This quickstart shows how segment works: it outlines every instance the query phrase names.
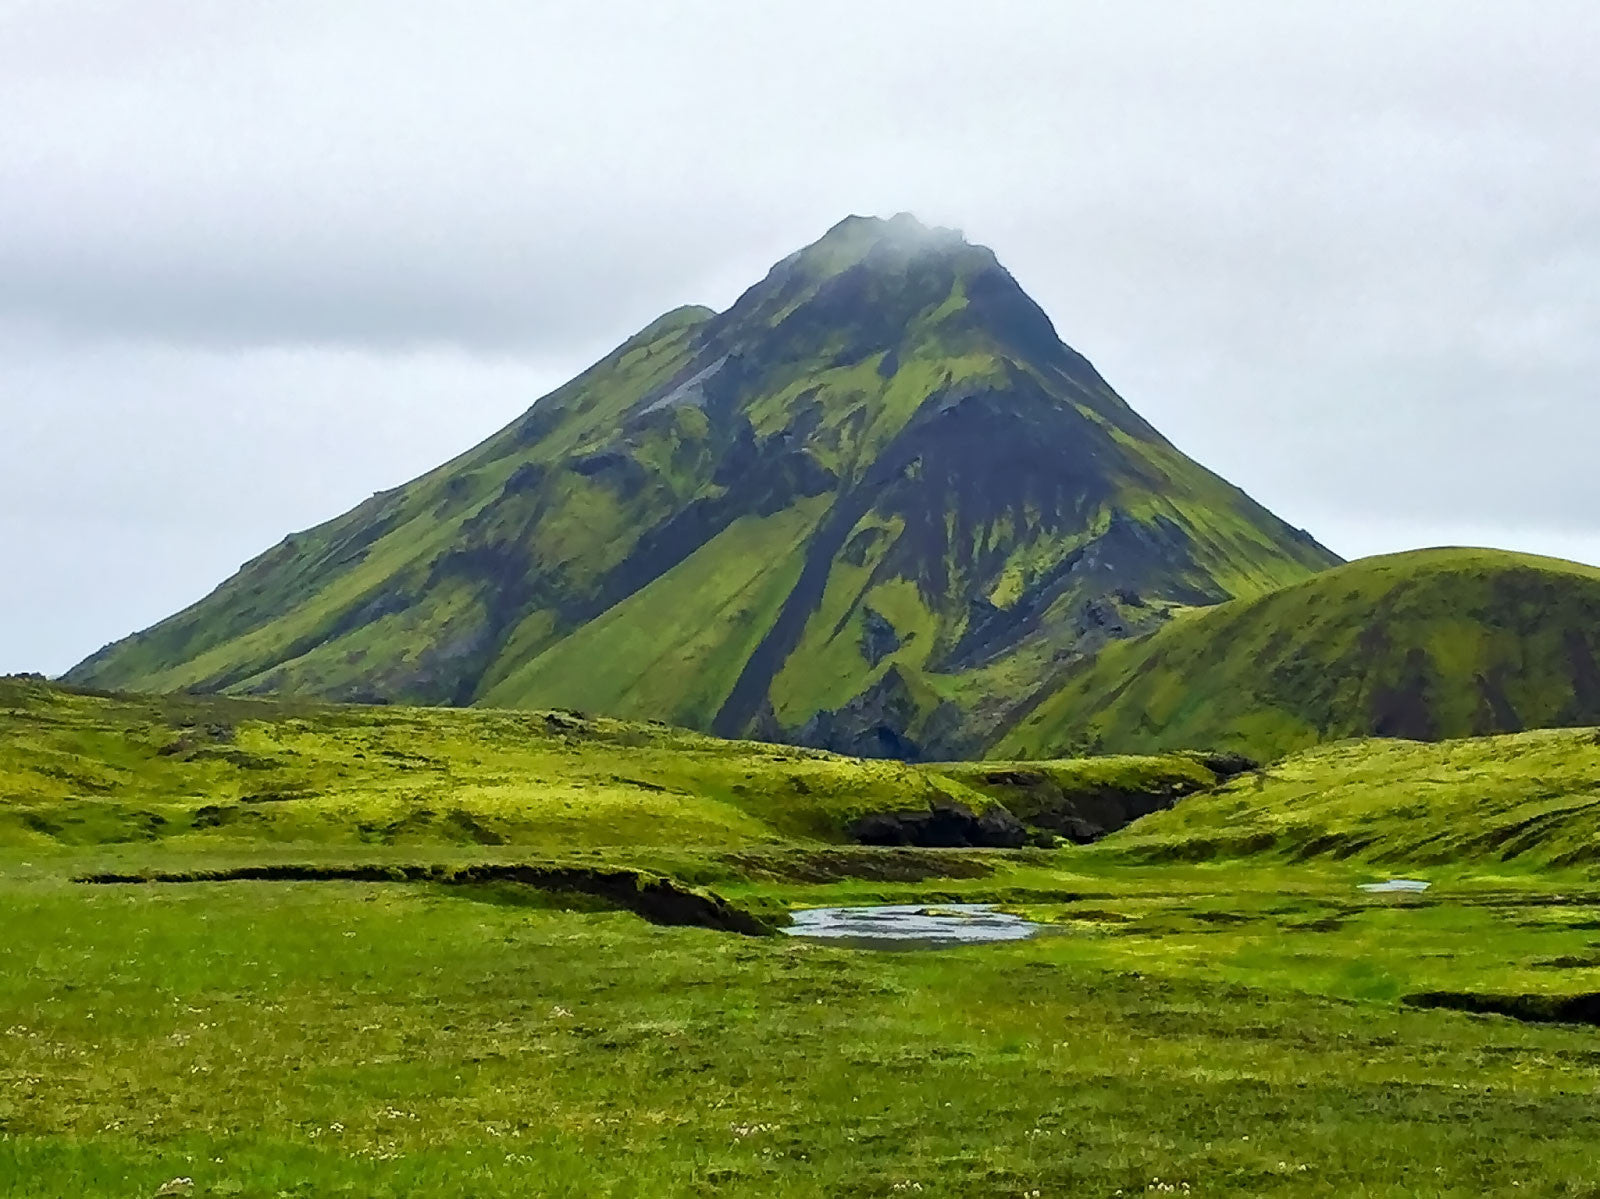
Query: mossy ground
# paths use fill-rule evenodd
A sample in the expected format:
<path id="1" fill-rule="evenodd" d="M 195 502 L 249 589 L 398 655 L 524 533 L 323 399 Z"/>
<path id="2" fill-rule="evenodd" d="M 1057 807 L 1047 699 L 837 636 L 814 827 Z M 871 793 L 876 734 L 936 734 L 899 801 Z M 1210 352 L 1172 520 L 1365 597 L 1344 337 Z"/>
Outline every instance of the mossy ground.
<path id="1" fill-rule="evenodd" d="M 1477 893 L 1472 883 L 1420 902 L 1362 899 L 1343 875 L 1323 870 L 1057 870 L 1082 899 L 1023 905 L 1052 931 L 1027 943 L 891 954 L 646 925 L 638 918 L 402 884 L 246 883 L 82 888 L 10 851 L 0 872 L 8 935 L 0 948 L 0 1195 L 147 1197 L 172 1177 L 192 1177 L 196 1194 L 242 1196 L 731 1195 L 1106 1195 L 1147 1193 L 1157 1181 L 1197 1195 L 1575 1195 L 1599 1185 L 1594 1030 L 1403 1007 L 1402 994 L 1439 987 L 1565 990 L 1600 986 L 1597 958 L 1588 901 L 1543 907 L 1547 892 Z M 786 903 L 866 896 L 869 885 L 785 891 Z M 981 894 L 993 881 L 933 885 L 931 894 Z"/>
<path id="2" fill-rule="evenodd" d="M 660 725 L 633 723 L 572 713 L 350 706 L 218 697 L 135 697 L 83 693 L 0 678 L 0 846 L 117 845 L 152 841 L 213 851 L 265 841 L 314 847 L 511 846 L 548 853 L 623 848 L 633 857 L 845 841 L 846 828 L 862 815 L 955 800 L 979 812 L 994 802 L 1017 803 L 1024 797 L 964 764 L 920 765 L 853 758 L 797 747 L 718 739 Z M 1129 788 L 1167 786 L 1172 779 L 1208 774 L 1182 755 L 1026 765 L 1094 791 L 1113 775 Z"/>
<path id="3" fill-rule="evenodd" d="M 507 845 L 556 851 L 612 847 L 722 849 L 781 844 L 798 837 L 840 841 L 844 825 L 861 814 L 949 796 L 983 808 L 988 797 L 938 773 L 896 762 L 868 762 L 810 750 L 710 738 L 676 729 L 565 713 L 341 706 L 207 697 L 110 697 L 0 679 L 0 846 L 109 845 L 160 840 L 175 848 L 271 842 L 312 846 Z"/>
<path id="4" fill-rule="evenodd" d="M 1269 767 L 1266 788 L 1305 785 L 1252 813 L 1235 810 L 1258 776 L 1246 775 L 1088 849 L 965 852 L 859 849 L 833 843 L 841 814 L 930 785 L 973 796 L 986 766 L 902 767 L 562 715 L 345 709 L 209 699 L 115 700 L 8 683 L 0 879 L 0 1195 L 138 1199 L 183 1176 L 200 1196 L 489 1196 L 494 1195 L 957 1196 L 1593 1194 L 1600 1185 L 1595 1029 L 1409 1007 L 1417 992 L 1568 995 L 1600 991 L 1600 883 L 1568 849 L 1582 822 L 1544 826 L 1555 849 L 1512 856 L 1463 834 L 1446 855 L 1395 797 L 1408 793 L 1448 831 L 1503 818 L 1534 778 L 1570 797 L 1600 780 L 1576 733 L 1460 745 L 1339 747 Z M 593 900 L 502 884 L 235 881 L 91 886 L 70 881 L 93 868 L 197 870 L 291 862 L 461 864 L 534 860 L 658 869 L 767 915 L 805 904 L 993 900 L 1047 925 L 1029 942 L 895 954 L 650 924 Z M 1308 858 L 1276 849 L 1194 863 L 1149 847 L 1200 844 L 1220 826 L 1324 805 L 1394 829 L 1392 849 Z M 1178 766 L 1134 759 L 1047 766 L 1057 786 L 1183 782 Z M 1367 896 L 1357 884 L 1405 871 L 1433 881 L 1425 895 Z M 278 813 L 195 823 L 205 806 Z"/>

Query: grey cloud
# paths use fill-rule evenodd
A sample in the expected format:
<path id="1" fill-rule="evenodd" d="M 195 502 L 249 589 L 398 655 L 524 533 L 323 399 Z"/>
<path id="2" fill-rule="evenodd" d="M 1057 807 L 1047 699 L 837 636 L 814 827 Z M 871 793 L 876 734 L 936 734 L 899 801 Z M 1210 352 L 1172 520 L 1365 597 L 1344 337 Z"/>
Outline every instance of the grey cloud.
<path id="1" fill-rule="evenodd" d="M 769 265 L 849 212 L 911 211 L 991 245 L 1077 348 L 1178 445 L 1349 555 L 1421 542 L 1484 539 L 1595 558 L 1600 491 L 1586 456 L 1600 435 L 1593 383 L 1600 365 L 1600 133 L 1599 6 L 1567 0 L 1520 8 L 1486 0 L 1059 3 L 1054 0 L 750 3 L 727 0 L 570 4 L 365 0 L 197 5 L 172 0 L 0 0 L 0 414 L 6 418 L 0 547 L 43 583 L 11 594 L 0 617 L 0 667 L 59 666 L 193 598 L 249 553 L 463 447 L 665 309 L 687 301 L 724 305 Z M 182 496 L 206 496 L 203 530 L 174 538 L 172 515 Z M 118 594 L 106 594 L 92 564 L 118 561 Z"/>
<path id="2" fill-rule="evenodd" d="M 0 410 L 6 414 L 7 436 L 0 440 L 0 550 L 7 564 L 0 590 L 0 669 L 63 670 L 102 643 L 156 621 L 202 596 L 245 561 L 291 532 L 320 522 L 458 453 L 500 427 L 571 374 L 571 362 L 473 356 L 448 350 L 378 353 L 320 348 L 264 349 L 224 353 L 127 344 L 89 346 L 6 336 L 0 330 Z"/>

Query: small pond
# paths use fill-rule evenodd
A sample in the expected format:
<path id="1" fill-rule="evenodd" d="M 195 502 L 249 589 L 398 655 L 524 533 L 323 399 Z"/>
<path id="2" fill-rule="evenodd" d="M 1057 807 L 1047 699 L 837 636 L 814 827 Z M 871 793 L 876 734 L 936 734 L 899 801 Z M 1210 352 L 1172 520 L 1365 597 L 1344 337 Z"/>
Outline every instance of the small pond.
<path id="1" fill-rule="evenodd" d="M 1371 893 L 1419 893 L 1428 890 L 1431 884 L 1426 881 L 1410 879 L 1397 878 L 1381 882 L 1360 884 L 1359 889 L 1364 892 Z"/>
<path id="2" fill-rule="evenodd" d="M 783 930 L 789 935 L 863 947 L 888 948 L 936 948 L 968 944 L 1022 940 L 1033 936 L 1040 926 L 1016 916 L 999 912 L 990 904 L 908 904 L 802 909 L 791 913 L 793 923 Z"/>

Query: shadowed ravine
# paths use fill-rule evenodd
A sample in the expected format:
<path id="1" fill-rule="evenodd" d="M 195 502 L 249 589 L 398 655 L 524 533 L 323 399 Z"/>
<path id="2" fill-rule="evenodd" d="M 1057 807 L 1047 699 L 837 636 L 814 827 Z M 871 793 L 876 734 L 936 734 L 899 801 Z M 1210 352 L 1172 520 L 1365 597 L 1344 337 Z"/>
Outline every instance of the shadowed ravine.
<path id="1" fill-rule="evenodd" d="M 244 881 L 276 882 L 329 881 L 428 883 L 451 886 L 514 883 L 544 891 L 592 896 L 660 925 L 691 925 L 757 936 L 771 935 L 772 926 L 709 891 L 684 888 L 670 879 L 629 870 L 609 870 L 562 866 L 485 864 L 456 867 L 433 865 L 374 865 L 330 866 L 288 864 L 174 872 L 148 871 L 126 873 L 104 872 L 80 876 L 73 881 L 90 884 L 169 884 Z"/>

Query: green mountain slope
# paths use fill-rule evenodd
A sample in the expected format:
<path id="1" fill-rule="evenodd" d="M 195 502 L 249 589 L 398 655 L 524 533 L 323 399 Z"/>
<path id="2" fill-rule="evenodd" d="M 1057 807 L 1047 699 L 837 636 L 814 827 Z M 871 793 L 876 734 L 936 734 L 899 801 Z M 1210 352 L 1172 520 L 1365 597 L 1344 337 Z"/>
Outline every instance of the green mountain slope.
<path id="1" fill-rule="evenodd" d="M 1372 735 L 1430 740 L 1600 722 L 1600 569 L 1501 551 L 1438 549 L 1362 560 L 1266 595 L 1184 615 L 1147 637 L 1110 646 L 1092 661 L 1068 667 L 1056 688 L 999 741 L 998 751 L 1011 756 L 1049 756 L 1088 749 L 1136 752 L 1187 746 L 1228 747 L 1266 758 L 1328 739 Z"/>
<path id="2" fill-rule="evenodd" d="M 724 313 L 685 307 L 660 319 L 493 438 L 435 471 L 271 549 L 195 606 L 92 657 L 69 674 L 71 682 L 122 689 L 279 693 L 406 702 L 581 708 L 873 754 L 958 756 L 982 743 L 1061 661 L 1161 624 L 1174 610 L 1268 592 L 1336 562 L 1329 552 L 1178 452 L 1130 409 L 1056 331 L 988 250 L 905 217 L 850 218 L 781 263 Z"/>

